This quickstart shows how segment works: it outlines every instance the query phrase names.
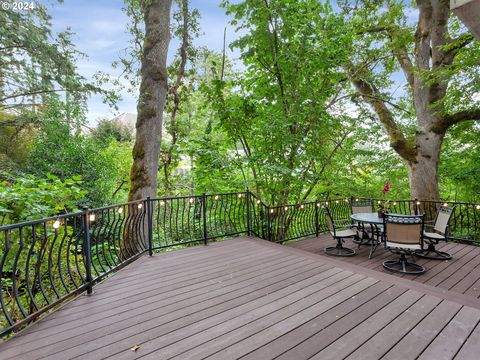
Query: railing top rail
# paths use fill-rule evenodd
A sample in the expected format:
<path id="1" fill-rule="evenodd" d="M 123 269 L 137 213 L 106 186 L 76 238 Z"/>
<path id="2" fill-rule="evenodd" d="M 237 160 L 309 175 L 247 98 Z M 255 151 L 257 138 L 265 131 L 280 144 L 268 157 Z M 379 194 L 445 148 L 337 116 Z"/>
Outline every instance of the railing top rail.
<path id="1" fill-rule="evenodd" d="M 22 227 L 31 226 L 47 222 L 59 220 L 71 217 L 80 216 L 82 213 L 82 211 L 73 212 L 69 213 L 55 215 L 50 217 L 32 220 L 19 223 L 11 224 L 0 226 L 0 231 L 5 231 L 13 229 Z M 88 211 L 93 213 L 115 208 L 131 205 L 134 205 L 142 202 L 146 200 L 138 200 L 129 202 L 116 204 L 103 207 L 100 208 L 88 209 Z"/>
<path id="2" fill-rule="evenodd" d="M 163 197 L 158 197 L 150 199 L 153 201 L 162 201 L 178 199 L 203 198 L 201 197 L 205 196 L 203 194 L 197 195 L 194 194 L 190 195 L 175 196 Z M 223 196 L 245 194 L 248 192 L 244 191 L 242 192 L 232 192 L 216 194 L 205 194 L 206 197 Z"/>
<path id="3" fill-rule="evenodd" d="M 479 208 L 480 210 L 480 203 L 467 202 L 461 201 L 437 200 L 430 200 L 408 199 L 390 199 L 378 198 L 358 197 L 352 197 L 355 199 L 368 200 L 372 200 L 376 201 L 378 200 L 382 201 L 399 202 L 415 202 L 432 203 L 445 204 L 443 203 L 451 204 L 466 205 L 470 205 L 475 207 L 479 206 L 478 210 Z"/>
<path id="4" fill-rule="evenodd" d="M 54 221 L 70 217 L 77 216 L 79 216 L 83 213 L 80 211 L 78 212 L 63 214 L 46 218 L 39 219 L 12 224 L 1 226 L 0 227 L 0 232 L 10 230 L 15 228 L 31 226 L 51 221 Z"/>
<path id="5" fill-rule="evenodd" d="M 128 202 L 115 204 L 106 206 L 105 207 L 90 209 L 87 210 L 90 212 L 97 212 L 120 207 L 124 206 L 133 205 L 141 203 L 142 203 L 147 199 L 140 199 L 142 200 L 137 200 Z"/>
<path id="6" fill-rule="evenodd" d="M 277 209 L 287 207 L 294 207 L 302 205 L 308 205 L 320 203 L 332 203 L 330 204 L 340 203 L 341 201 L 358 200 L 388 201 L 393 202 L 424 202 L 439 204 L 451 204 L 471 206 L 480 211 L 480 205 L 472 202 L 465 202 L 438 200 L 399 199 L 386 199 L 371 197 L 364 197 L 346 196 L 329 199 L 324 199 L 299 203 L 279 205 L 272 206 L 260 201 L 259 205 L 262 205 L 271 209 Z M 82 212 L 76 212 L 61 214 L 45 218 L 32 220 L 19 223 L 0 226 L 0 231 L 5 231 L 16 228 L 30 226 L 75 216 L 79 216 Z M 137 204 L 145 201 L 145 199 L 111 205 L 99 208 L 89 209 L 89 212 L 97 212 L 119 207 Z M 204 195 L 184 195 L 186 196 L 152 198 L 151 201 L 167 201 L 177 199 L 183 199 L 200 198 Z M 217 194 L 204 194 L 209 197 L 245 194 L 248 192 L 244 191 L 242 192 L 233 192 Z M 253 193 L 251 193 L 255 199 L 259 198 Z"/>

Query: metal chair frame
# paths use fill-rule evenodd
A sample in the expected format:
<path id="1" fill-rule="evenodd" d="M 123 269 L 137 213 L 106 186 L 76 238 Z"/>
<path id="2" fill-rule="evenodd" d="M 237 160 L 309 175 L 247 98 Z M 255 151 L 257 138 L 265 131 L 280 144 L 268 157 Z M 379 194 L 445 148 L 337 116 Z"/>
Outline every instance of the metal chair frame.
<path id="1" fill-rule="evenodd" d="M 383 267 L 391 271 L 406 274 L 411 274 L 416 275 L 424 273 L 427 269 L 423 266 L 415 263 L 415 247 L 417 246 L 421 249 L 423 249 L 424 216 L 425 215 L 418 215 L 412 216 L 408 215 L 387 215 L 384 219 L 385 241 L 385 249 L 400 255 L 398 258 L 385 260 L 383 263 Z M 416 230 L 413 234 L 407 232 L 405 242 L 395 239 L 389 239 L 389 223 L 392 228 L 393 225 L 400 225 L 404 227 L 408 230 L 406 226 L 416 226 L 420 225 L 418 233 L 418 242 L 411 240 L 412 235 L 414 240 L 416 236 Z M 413 262 L 409 262 L 406 255 L 412 255 Z"/>
<path id="2" fill-rule="evenodd" d="M 375 224 L 369 224 L 359 223 L 351 225 L 357 228 L 358 237 L 352 241 L 358 244 L 358 249 L 363 245 L 370 245 L 369 259 L 371 259 L 373 253 L 378 246 L 383 240 L 383 229 Z M 350 208 L 352 214 L 364 212 L 374 212 L 374 203 L 372 199 L 362 199 L 357 201 L 352 198 L 350 201 Z M 355 211 L 355 208 L 362 209 L 359 211 Z"/>
<path id="3" fill-rule="evenodd" d="M 327 220 L 327 225 L 331 235 L 337 242 L 336 246 L 326 247 L 324 250 L 326 254 L 334 256 L 339 256 L 346 257 L 355 255 L 355 250 L 343 246 L 344 239 L 349 238 L 355 238 L 359 235 L 351 229 L 348 229 L 339 231 L 335 225 L 334 221 L 329 209 L 324 205 L 323 210 Z"/>
<path id="4" fill-rule="evenodd" d="M 435 248 L 435 245 L 438 245 L 440 240 L 448 241 L 449 225 L 451 219 L 454 211 L 455 210 L 455 206 L 449 208 L 444 206 L 440 206 L 437 212 L 436 217 L 432 225 L 428 227 L 433 228 L 433 233 L 425 232 L 423 233 L 424 241 L 429 246 L 425 249 L 420 250 L 416 252 L 416 255 L 420 257 L 435 260 L 450 260 L 452 257 L 452 255 L 446 252 L 440 251 Z M 448 218 L 445 224 L 444 230 L 438 229 L 438 225 L 439 217 L 441 213 L 447 214 Z M 437 234 L 442 236 L 441 238 L 437 237 L 430 236 L 427 234 Z"/>

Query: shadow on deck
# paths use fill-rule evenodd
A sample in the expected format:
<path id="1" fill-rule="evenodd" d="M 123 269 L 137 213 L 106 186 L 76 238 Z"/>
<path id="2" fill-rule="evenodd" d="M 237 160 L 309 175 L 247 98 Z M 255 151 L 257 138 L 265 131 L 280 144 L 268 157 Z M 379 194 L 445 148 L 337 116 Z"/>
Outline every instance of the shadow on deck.
<path id="1" fill-rule="evenodd" d="M 479 249 L 462 245 L 448 244 L 455 257 L 451 262 L 432 265 L 423 282 L 418 278 L 413 281 L 377 271 L 383 251 L 379 250 L 371 261 L 362 255 L 342 260 L 321 255 L 321 250 L 330 240 L 324 236 L 284 246 L 252 238 L 240 238 L 148 257 L 144 256 L 95 287 L 94 296 L 80 296 L 32 326 L 0 345 L 0 359 L 196 359 L 328 359 L 411 359 L 419 357 L 423 359 L 476 359 L 480 350 L 480 302 L 477 298 L 471 273 L 478 271 L 475 264 L 480 264 Z"/>

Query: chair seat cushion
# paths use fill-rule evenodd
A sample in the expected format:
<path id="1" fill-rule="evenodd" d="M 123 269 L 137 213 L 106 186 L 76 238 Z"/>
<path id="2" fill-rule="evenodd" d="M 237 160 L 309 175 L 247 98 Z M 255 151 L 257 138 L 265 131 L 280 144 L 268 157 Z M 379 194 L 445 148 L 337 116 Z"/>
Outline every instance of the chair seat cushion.
<path id="1" fill-rule="evenodd" d="M 445 236 L 441 234 L 432 232 L 424 232 L 424 237 L 437 240 L 444 240 L 445 238 Z"/>
<path id="2" fill-rule="evenodd" d="M 348 229 L 344 230 L 338 231 L 335 232 L 336 237 L 352 237 L 357 235 L 355 231 Z"/>
<path id="3" fill-rule="evenodd" d="M 421 245 L 419 244 L 406 244 L 394 242 L 389 242 L 387 239 L 385 246 L 390 249 L 400 249 L 415 250 L 419 250 L 421 249 Z"/>

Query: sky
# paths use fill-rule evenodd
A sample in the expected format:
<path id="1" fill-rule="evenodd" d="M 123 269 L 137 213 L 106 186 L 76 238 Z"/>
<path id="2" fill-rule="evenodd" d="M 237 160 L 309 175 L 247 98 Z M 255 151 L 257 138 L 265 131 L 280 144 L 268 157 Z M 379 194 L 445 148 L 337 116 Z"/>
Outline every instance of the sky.
<path id="1" fill-rule="evenodd" d="M 48 7 L 49 12 L 52 17 L 53 31 L 58 32 L 63 31 L 69 26 L 74 33 L 73 42 L 82 53 L 89 54 L 87 58 L 78 59 L 77 65 L 79 73 L 89 79 L 99 70 L 118 77 L 121 70 L 112 68 L 112 62 L 117 61 L 128 44 L 130 37 L 126 30 L 129 19 L 121 10 L 124 5 L 123 0 L 64 0 L 63 4 L 55 0 L 37 0 Z M 229 17 L 225 14 L 225 10 L 219 7 L 221 0 L 191 0 L 191 7 L 198 9 L 201 15 L 200 22 L 201 36 L 193 41 L 195 46 L 203 46 L 221 53 L 223 46 L 223 31 L 227 27 L 227 44 L 239 37 L 234 28 L 229 25 Z M 100 96 L 92 96 L 88 102 L 88 108 L 87 121 L 90 126 L 94 126 L 99 118 L 111 118 L 118 114 L 125 112 L 136 113 L 136 95 L 125 91 L 120 94 L 122 98 L 118 103 L 118 110 L 114 109 L 103 103 Z M 179 42 L 173 38 L 170 44 L 169 55 L 170 60 L 179 46 Z M 240 55 L 237 49 L 233 51 L 227 47 L 227 57 L 234 62 Z M 414 22 L 417 16 L 415 10 L 410 9 L 407 14 L 410 21 Z M 399 72 L 393 75 L 395 80 L 404 81 L 402 74 Z M 400 97 L 402 91 L 400 87 L 396 94 Z M 239 0 L 231 0 L 235 2 Z"/>
<path id="2" fill-rule="evenodd" d="M 119 56 L 128 44 L 130 36 L 126 31 L 126 25 L 129 19 L 121 10 L 124 5 L 123 0 L 66 0 L 62 3 L 50 0 L 40 0 L 40 2 L 47 6 L 52 17 L 53 31 L 58 32 L 63 31 L 69 26 L 74 33 L 73 42 L 81 52 L 88 54 L 88 58 L 80 58 L 77 63 L 79 73 L 89 79 L 99 70 L 118 76 L 120 71 L 112 68 L 112 62 L 118 60 Z M 219 7 L 220 0 L 191 0 L 191 6 L 198 9 L 201 15 L 200 24 L 202 35 L 193 43 L 197 46 L 205 46 L 213 50 L 222 51 L 223 45 L 223 31 L 227 26 L 227 42 L 231 42 L 236 36 L 234 29 L 228 25 L 228 18 L 225 14 L 225 10 Z M 136 112 L 136 95 L 125 91 L 121 95 L 123 100 L 118 103 L 118 111 L 102 103 L 101 96 L 92 96 L 88 103 L 88 124 L 94 125 L 97 119 L 103 117 L 110 118 L 117 114 L 125 112 Z M 170 59 L 180 44 L 176 41 L 171 41 L 169 52 Z M 227 57 L 232 58 L 238 58 L 239 54 L 227 48 Z"/>

